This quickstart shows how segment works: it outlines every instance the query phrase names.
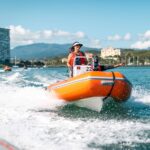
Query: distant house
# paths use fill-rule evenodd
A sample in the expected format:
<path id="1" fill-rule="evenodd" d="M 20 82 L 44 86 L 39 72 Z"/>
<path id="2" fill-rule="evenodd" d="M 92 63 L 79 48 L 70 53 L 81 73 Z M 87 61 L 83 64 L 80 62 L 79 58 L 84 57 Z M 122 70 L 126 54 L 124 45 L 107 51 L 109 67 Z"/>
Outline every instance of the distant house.
<path id="1" fill-rule="evenodd" d="M 62 63 L 67 63 L 67 58 L 62 58 L 61 62 L 62 60 Z"/>
<path id="2" fill-rule="evenodd" d="M 115 59 L 115 56 L 121 56 L 121 50 L 120 49 L 116 49 L 112 47 L 107 47 L 109 48 L 103 48 L 101 51 L 101 58 L 106 59 L 110 58 Z"/>
<path id="3" fill-rule="evenodd" d="M 0 62 L 2 63 L 6 63 L 4 62 L 9 63 L 10 61 L 10 40 L 9 29 L 0 28 Z"/>

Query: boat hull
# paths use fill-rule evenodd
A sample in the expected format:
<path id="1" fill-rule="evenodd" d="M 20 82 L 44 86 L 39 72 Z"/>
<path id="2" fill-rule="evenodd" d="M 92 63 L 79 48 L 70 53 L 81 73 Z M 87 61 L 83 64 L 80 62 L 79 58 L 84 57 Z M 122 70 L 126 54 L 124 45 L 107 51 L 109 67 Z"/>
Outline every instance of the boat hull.
<path id="1" fill-rule="evenodd" d="M 51 92 L 59 99 L 65 100 L 65 101 L 69 102 L 73 102 L 90 98 L 95 97 L 102 97 L 105 99 L 107 99 L 109 97 L 113 98 L 114 100 L 119 102 L 126 101 L 130 97 L 132 89 L 132 87 L 131 83 L 127 80 L 125 76 L 118 72 L 106 72 L 92 71 L 77 76 L 72 78 L 70 78 L 64 81 L 58 82 L 49 86 L 48 87 L 47 89 Z"/>

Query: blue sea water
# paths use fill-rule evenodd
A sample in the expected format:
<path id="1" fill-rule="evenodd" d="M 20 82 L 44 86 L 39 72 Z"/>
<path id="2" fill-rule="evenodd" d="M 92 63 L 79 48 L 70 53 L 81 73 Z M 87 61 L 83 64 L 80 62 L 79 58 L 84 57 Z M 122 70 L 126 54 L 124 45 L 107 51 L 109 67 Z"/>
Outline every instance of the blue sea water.
<path id="1" fill-rule="evenodd" d="M 124 74 L 130 81 L 133 85 L 133 89 L 131 97 L 126 103 L 117 103 L 113 101 L 108 101 L 104 102 L 101 112 L 97 112 L 71 105 L 67 105 L 64 103 L 57 100 L 48 93 L 45 89 L 48 85 L 68 78 L 67 68 L 31 68 L 25 69 L 19 68 L 15 68 L 10 72 L 4 72 L 0 69 L 0 138 L 5 139 L 20 149 L 29 150 L 63 150 L 70 149 L 75 150 L 112 149 L 116 150 L 117 149 L 150 149 L 150 67 L 124 67 L 115 69 L 112 71 L 118 71 Z"/>

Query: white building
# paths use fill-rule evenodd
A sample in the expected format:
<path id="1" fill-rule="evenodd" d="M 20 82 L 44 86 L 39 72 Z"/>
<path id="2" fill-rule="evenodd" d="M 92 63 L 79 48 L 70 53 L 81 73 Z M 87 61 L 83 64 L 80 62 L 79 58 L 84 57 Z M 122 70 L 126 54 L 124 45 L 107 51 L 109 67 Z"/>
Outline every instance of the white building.
<path id="1" fill-rule="evenodd" d="M 67 58 L 62 58 L 61 62 L 62 60 L 62 63 L 67 63 Z"/>
<path id="2" fill-rule="evenodd" d="M 108 58 L 116 56 L 121 56 L 121 50 L 120 49 L 116 49 L 112 47 L 107 47 L 109 48 L 103 48 L 101 51 L 101 58 L 105 59 Z"/>

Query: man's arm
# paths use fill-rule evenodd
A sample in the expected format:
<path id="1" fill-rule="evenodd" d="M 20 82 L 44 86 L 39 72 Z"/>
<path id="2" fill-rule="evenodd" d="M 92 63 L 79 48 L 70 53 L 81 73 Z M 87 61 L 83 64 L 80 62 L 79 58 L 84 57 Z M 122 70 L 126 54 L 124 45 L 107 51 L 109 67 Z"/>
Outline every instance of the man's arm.
<path id="1" fill-rule="evenodd" d="M 115 68 L 119 67 L 124 66 L 124 63 L 120 63 L 120 64 L 115 65 L 103 66 L 105 65 L 101 66 L 101 71 L 102 71 Z"/>
<path id="2" fill-rule="evenodd" d="M 70 63 L 72 54 L 70 53 L 68 56 L 67 65 L 68 67 L 72 67 Z"/>

